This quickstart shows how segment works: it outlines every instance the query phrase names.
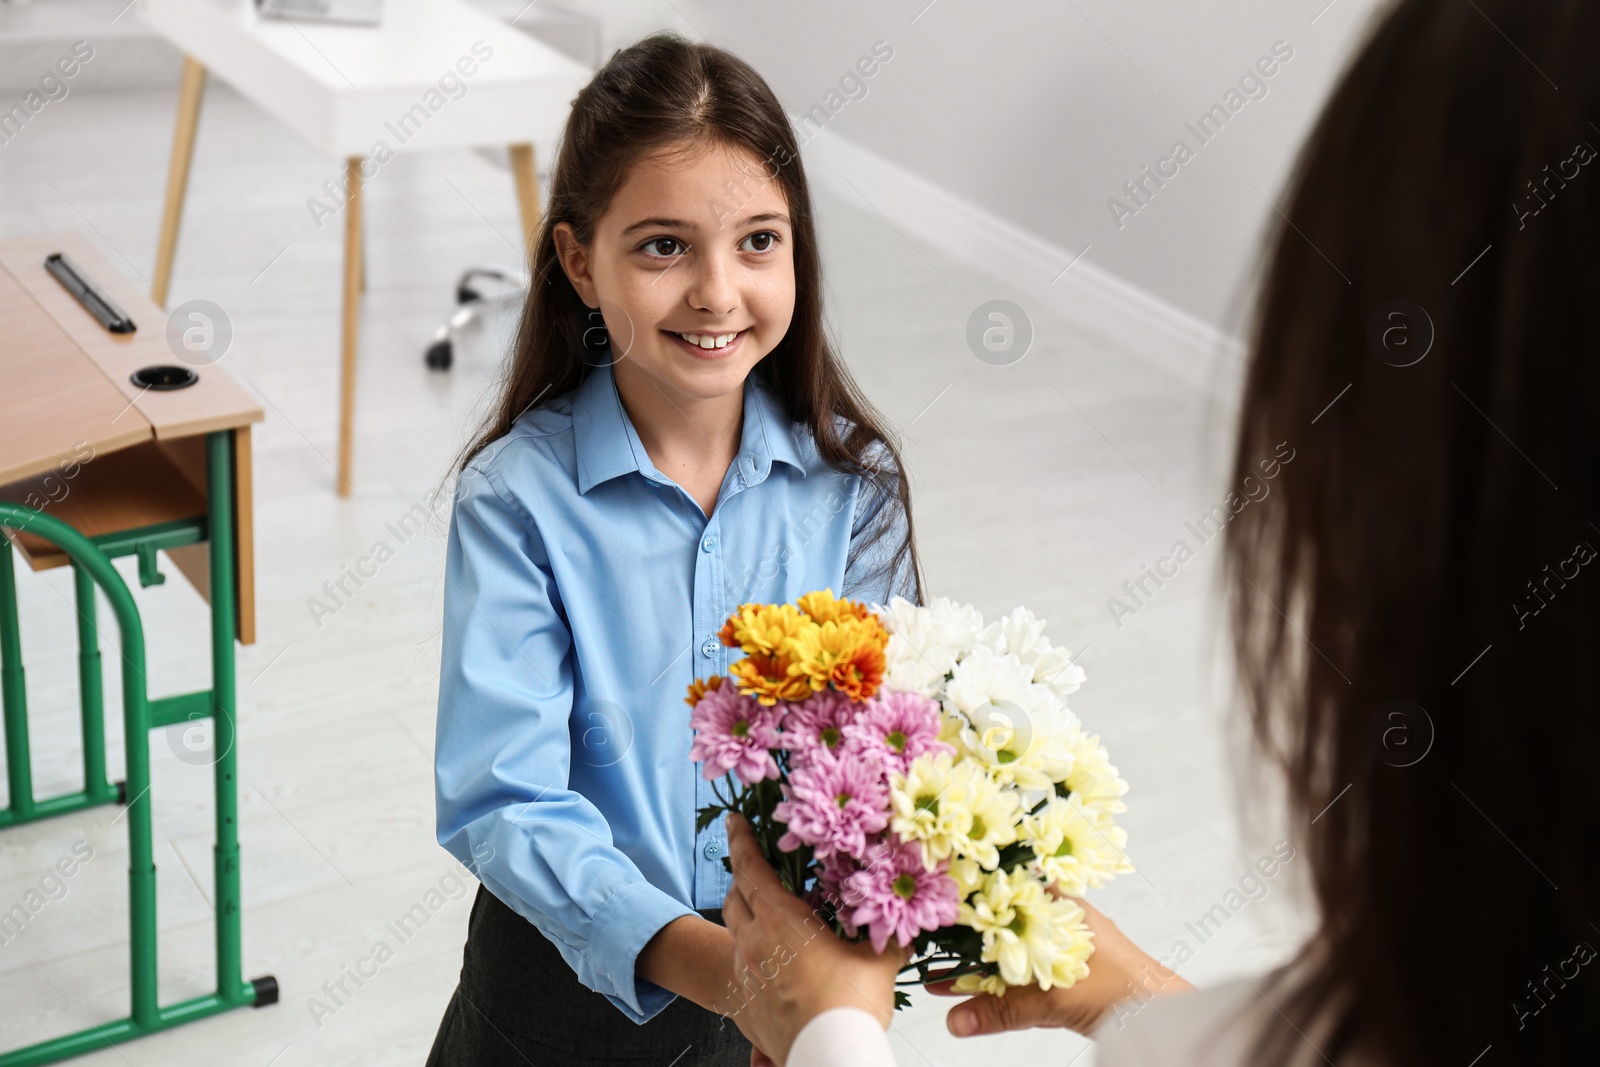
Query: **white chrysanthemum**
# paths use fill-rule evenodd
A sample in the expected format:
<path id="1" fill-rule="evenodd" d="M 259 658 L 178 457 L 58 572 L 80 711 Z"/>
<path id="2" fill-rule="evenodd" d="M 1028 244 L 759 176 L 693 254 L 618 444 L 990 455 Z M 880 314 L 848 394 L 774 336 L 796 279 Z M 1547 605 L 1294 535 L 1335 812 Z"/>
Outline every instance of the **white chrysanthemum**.
<path id="1" fill-rule="evenodd" d="M 950 754 L 941 752 L 922 756 L 913 761 L 905 774 L 896 773 L 891 776 L 890 791 L 892 811 L 890 829 L 904 840 L 918 842 L 922 847 L 924 863 L 930 869 L 951 855 L 957 841 L 965 839 L 971 827 L 970 794 L 975 777 L 970 764 L 956 761 Z"/>
<path id="2" fill-rule="evenodd" d="M 1074 662 L 1074 655 L 1069 649 L 1052 646 L 1038 654 L 1032 662 L 1036 682 L 1048 686 L 1063 703 L 1067 696 L 1077 691 L 1086 679 L 1086 672 Z"/>
<path id="3" fill-rule="evenodd" d="M 1079 728 L 1068 733 L 1067 742 L 1072 754 L 1072 765 L 1069 773 L 1060 779 L 1098 824 L 1109 824 L 1113 816 L 1126 811 L 1128 806 L 1120 799 L 1128 792 L 1128 783 L 1120 778 L 1116 767 L 1110 763 L 1109 754 L 1096 735 L 1087 735 Z"/>
<path id="4" fill-rule="evenodd" d="M 998 652 L 986 645 L 977 645 L 956 664 L 945 694 L 946 703 L 969 716 L 986 704 L 1013 704 L 1030 714 L 1045 702 L 1042 695 L 1049 691 L 1033 684 L 1031 669 L 1018 659 Z"/>
<path id="5" fill-rule="evenodd" d="M 953 837 L 953 849 L 958 856 L 975 860 L 985 870 L 994 870 L 999 864 L 999 848 L 1016 841 L 1018 821 L 1021 815 L 1017 793 L 992 779 L 973 763 L 962 761 L 955 766 L 958 776 L 964 768 L 969 776 L 962 784 L 959 794 L 969 817 L 962 820 L 965 824 L 964 832 Z"/>
<path id="6" fill-rule="evenodd" d="M 913 691 L 935 698 L 942 697 L 945 680 L 960 659 L 972 649 L 983 629 L 982 615 L 973 606 L 957 603 L 945 597 L 936 598 L 931 605 L 922 608 L 897 595 L 876 613 L 891 636 L 885 651 L 884 684 L 891 688 Z"/>
<path id="7" fill-rule="evenodd" d="M 1054 646 L 1044 635 L 1045 621 L 1037 618 L 1028 608 L 1019 607 L 1008 615 L 986 627 L 980 636 L 980 642 L 998 652 L 1016 656 L 1023 665 L 1032 669 L 1032 681 L 1050 688 L 1058 699 L 1064 703 L 1067 696 L 1076 691 L 1086 679 L 1085 671 L 1074 663 L 1070 650 Z"/>
<path id="8" fill-rule="evenodd" d="M 1087 929 L 1081 907 L 1069 900 L 1051 897 L 1040 882 L 1019 871 L 1015 876 L 1001 870 L 988 875 L 970 902 L 959 904 L 959 921 L 983 935 L 982 961 L 997 963 L 1000 977 L 1008 986 L 1034 983 L 1047 990 L 1054 985 L 1069 985 L 1087 973 L 1087 959 L 1092 949 L 1092 935 Z"/>
<path id="9" fill-rule="evenodd" d="M 949 708 L 940 736 L 955 745 L 962 756 L 982 764 L 997 782 L 1044 796 L 1054 794 L 1054 784 L 1069 776 L 1073 768 L 1074 751 L 1071 742 L 1077 731 L 1076 720 L 1068 713 L 1045 702 L 1042 715 L 1037 707 L 1032 712 L 1011 702 L 981 705 L 970 716 Z"/>
<path id="10" fill-rule="evenodd" d="M 1108 883 L 1119 873 L 1131 873 L 1134 869 L 1124 851 L 1127 833 L 1107 820 L 1103 826 L 1074 799 L 1054 797 L 1037 813 L 1023 816 L 1019 836 L 1034 849 L 1037 870 L 1064 894 L 1075 896 Z"/>

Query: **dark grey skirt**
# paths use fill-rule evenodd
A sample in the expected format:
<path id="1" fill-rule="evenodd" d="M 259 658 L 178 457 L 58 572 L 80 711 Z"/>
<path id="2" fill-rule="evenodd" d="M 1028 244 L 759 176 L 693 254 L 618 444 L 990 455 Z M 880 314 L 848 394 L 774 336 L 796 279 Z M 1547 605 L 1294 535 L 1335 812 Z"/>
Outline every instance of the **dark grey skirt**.
<path id="1" fill-rule="evenodd" d="M 734 1023 L 679 996 L 646 1024 L 635 1024 L 602 995 L 583 986 L 552 943 L 531 924 L 480 885 L 472 910 L 459 985 L 447 1006 L 426 1067 L 616 1067 L 620 1063 L 666 1067 L 749 1067 L 751 1046 Z M 721 910 L 705 910 L 701 915 L 721 925 Z"/>

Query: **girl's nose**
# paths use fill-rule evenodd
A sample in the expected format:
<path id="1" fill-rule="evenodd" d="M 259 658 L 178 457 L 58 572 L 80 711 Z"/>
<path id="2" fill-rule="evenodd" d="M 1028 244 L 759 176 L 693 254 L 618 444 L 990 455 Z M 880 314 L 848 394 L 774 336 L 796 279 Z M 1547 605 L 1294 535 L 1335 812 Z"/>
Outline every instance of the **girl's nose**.
<path id="1" fill-rule="evenodd" d="M 697 310 L 721 317 L 729 315 L 739 308 L 739 295 L 725 266 L 715 263 L 707 263 L 702 266 L 686 294 L 687 301 Z"/>

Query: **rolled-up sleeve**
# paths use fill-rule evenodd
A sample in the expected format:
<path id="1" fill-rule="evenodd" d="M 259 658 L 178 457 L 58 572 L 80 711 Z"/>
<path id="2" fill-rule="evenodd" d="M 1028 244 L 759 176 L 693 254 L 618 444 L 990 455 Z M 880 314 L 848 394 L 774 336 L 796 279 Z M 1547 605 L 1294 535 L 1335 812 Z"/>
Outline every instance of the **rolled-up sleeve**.
<path id="1" fill-rule="evenodd" d="M 572 638 L 543 540 L 532 517 L 507 494 L 491 464 L 480 461 L 464 471 L 457 487 L 447 549 L 435 772 L 438 840 L 497 896 L 550 938 L 584 985 L 603 994 L 635 1023 L 643 1023 L 667 1006 L 675 994 L 635 975 L 636 957 L 659 929 L 693 909 L 649 882 L 630 858 L 614 845 L 610 827 L 600 809 L 569 786 L 573 697 Z"/>

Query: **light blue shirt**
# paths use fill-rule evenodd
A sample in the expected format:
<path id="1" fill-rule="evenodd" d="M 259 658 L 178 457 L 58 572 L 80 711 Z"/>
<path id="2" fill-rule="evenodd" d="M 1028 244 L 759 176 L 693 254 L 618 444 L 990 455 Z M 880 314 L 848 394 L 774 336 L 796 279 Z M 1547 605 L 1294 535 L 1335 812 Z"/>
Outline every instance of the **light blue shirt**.
<path id="1" fill-rule="evenodd" d="M 819 458 L 805 424 L 789 421 L 778 398 L 752 373 L 744 385 L 741 441 L 709 519 L 692 496 L 654 466 L 620 401 L 610 367 L 599 367 L 578 388 L 522 415 L 511 431 L 474 458 L 458 482 L 447 550 L 436 760 L 437 838 L 497 896 L 549 937 L 584 985 L 602 993 L 634 1022 L 646 1022 L 675 995 L 635 974 L 635 958 L 656 932 L 679 915 L 720 906 L 732 881 L 720 862 L 727 847 L 722 819 L 696 835 L 695 811 L 715 798 L 689 754 L 692 739 L 686 693 L 691 680 L 725 672 L 741 654 L 715 637 L 727 617 L 745 602 L 788 602 L 819 588 L 878 604 L 897 594 L 914 599 L 909 560 L 893 560 L 906 520 L 897 498 L 876 492 L 868 479 L 834 470 Z M 871 551 L 846 567 L 851 542 L 874 521 L 892 524 Z"/>

